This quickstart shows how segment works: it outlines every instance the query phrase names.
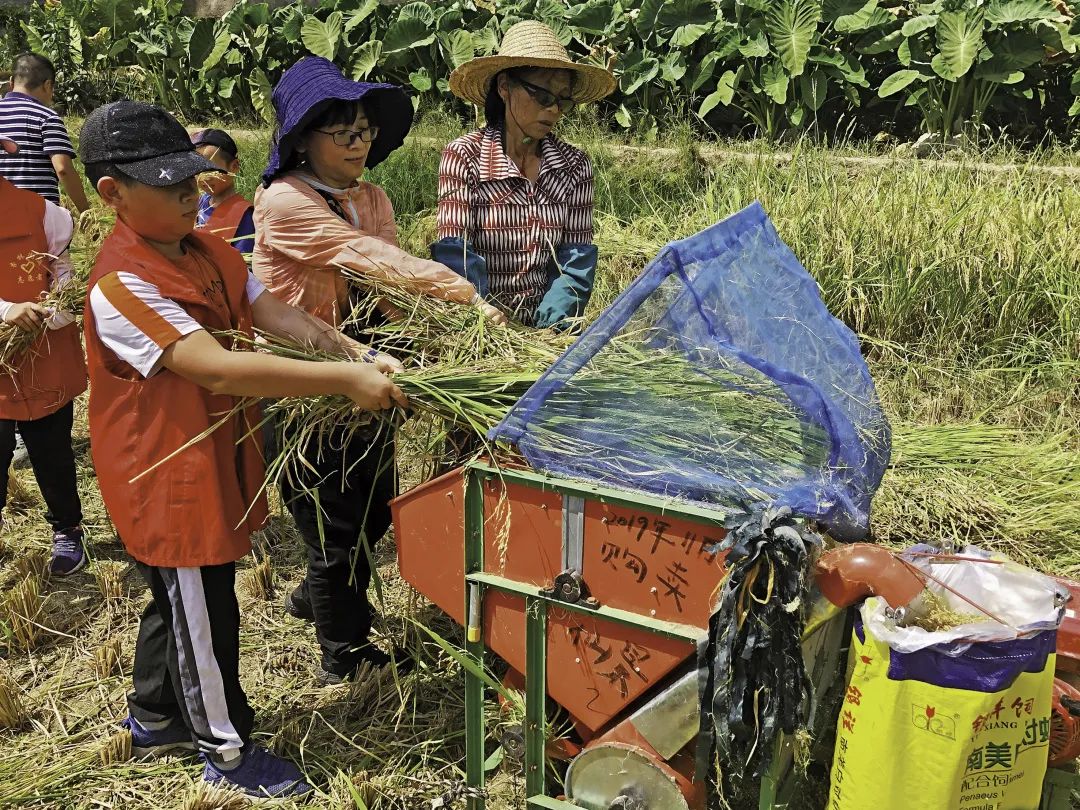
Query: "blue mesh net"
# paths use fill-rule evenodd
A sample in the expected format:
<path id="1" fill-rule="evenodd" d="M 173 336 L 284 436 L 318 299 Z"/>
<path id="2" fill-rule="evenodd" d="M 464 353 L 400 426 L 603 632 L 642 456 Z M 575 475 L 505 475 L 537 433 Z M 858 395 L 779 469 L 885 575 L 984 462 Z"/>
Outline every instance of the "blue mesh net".
<path id="1" fill-rule="evenodd" d="M 892 437 L 854 334 L 826 310 L 815 283 L 777 233 L 760 204 L 756 203 L 694 236 L 669 244 L 521 399 L 488 438 L 514 444 L 534 469 L 744 511 L 785 504 L 804 517 L 819 520 L 837 539 L 854 540 L 866 535 L 871 500 L 888 462 Z"/>

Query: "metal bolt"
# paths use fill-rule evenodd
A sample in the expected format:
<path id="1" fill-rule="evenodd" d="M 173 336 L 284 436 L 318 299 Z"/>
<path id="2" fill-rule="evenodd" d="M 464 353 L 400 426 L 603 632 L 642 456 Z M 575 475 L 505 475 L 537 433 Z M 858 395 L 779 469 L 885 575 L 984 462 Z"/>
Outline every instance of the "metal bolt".
<path id="1" fill-rule="evenodd" d="M 575 663 L 580 664 L 581 662 L 581 661 L 580 657 L 576 657 L 578 658 L 575 658 Z"/>
<path id="2" fill-rule="evenodd" d="M 606 525 L 607 524 L 610 522 L 608 517 L 606 516 L 605 515 L 602 519 L 602 523 Z"/>
<path id="3" fill-rule="evenodd" d="M 651 610 L 650 611 L 650 616 L 654 616 L 656 615 L 656 611 L 657 610 L 653 609 Z"/>
<path id="4" fill-rule="evenodd" d="M 658 589 L 655 587 L 651 587 L 650 589 L 650 593 L 654 594 L 658 593 Z"/>

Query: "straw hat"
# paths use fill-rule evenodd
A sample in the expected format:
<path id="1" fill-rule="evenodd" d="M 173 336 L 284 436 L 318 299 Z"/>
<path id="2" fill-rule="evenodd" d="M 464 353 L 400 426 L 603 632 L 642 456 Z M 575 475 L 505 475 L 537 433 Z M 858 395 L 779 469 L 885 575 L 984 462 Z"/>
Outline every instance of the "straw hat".
<path id="1" fill-rule="evenodd" d="M 572 96 L 577 103 L 586 103 L 608 96 L 615 88 L 615 80 L 612 74 L 602 67 L 572 61 L 553 30 L 545 24 L 535 21 L 521 21 L 506 31 L 497 55 L 474 58 L 455 69 L 449 78 L 449 87 L 456 96 L 479 106 L 484 105 L 490 83 L 494 76 L 504 70 L 521 67 L 571 70 L 576 74 Z"/>

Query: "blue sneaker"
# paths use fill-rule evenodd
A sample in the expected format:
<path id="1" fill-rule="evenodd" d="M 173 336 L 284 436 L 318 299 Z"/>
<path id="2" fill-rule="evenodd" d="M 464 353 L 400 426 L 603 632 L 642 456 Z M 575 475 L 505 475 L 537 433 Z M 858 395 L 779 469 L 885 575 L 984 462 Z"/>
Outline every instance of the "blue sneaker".
<path id="1" fill-rule="evenodd" d="M 64 577 L 75 573 L 80 570 L 86 565 L 87 559 L 83 544 L 84 538 L 83 531 L 80 527 L 76 527 L 54 533 L 53 537 L 52 552 L 50 563 L 50 573 L 56 576 Z"/>
<path id="2" fill-rule="evenodd" d="M 305 797 L 313 791 L 312 786 L 305 781 L 303 775 L 293 763 L 272 754 L 260 746 L 249 744 L 243 751 L 240 764 L 234 768 L 227 770 L 217 767 L 210 757 L 203 755 L 205 763 L 203 778 L 205 782 L 227 789 L 238 789 L 250 797 L 268 799 L 288 798 L 293 799 Z"/>
<path id="3" fill-rule="evenodd" d="M 178 751 L 194 751 L 196 746 L 188 729 L 181 720 L 175 719 L 165 729 L 151 730 L 144 727 L 131 714 L 120 724 L 130 731 L 132 736 L 132 755 L 137 758 L 155 757 Z"/>

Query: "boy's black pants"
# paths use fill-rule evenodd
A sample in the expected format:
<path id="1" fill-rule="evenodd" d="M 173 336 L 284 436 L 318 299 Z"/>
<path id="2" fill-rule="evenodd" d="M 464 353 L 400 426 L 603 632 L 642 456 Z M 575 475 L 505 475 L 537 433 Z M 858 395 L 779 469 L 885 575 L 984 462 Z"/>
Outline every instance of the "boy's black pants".
<path id="1" fill-rule="evenodd" d="M 371 607 L 366 593 L 371 579 L 369 553 L 391 525 L 389 501 L 396 493 L 395 447 L 392 427 L 373 425 L 350 434 L 341 427 L 329 431 L 321 443 L 311 442 L 302 453 L 313 469 L 293 464 L 290 475 L 282 475 L 281 495 L 305 541 L 308 559 L 307 576 L 298 589 L 312 607 L 317 635 L 322 651 L 322 666 L 326 671 L 343 676 L 351 675 L 363 659 L 362 650 L 367 643 L 371 627 Z"/>
<path id="2" fill-rule="evenodd" d="M 135 719 L 147 724 L 182 719 L 202 753 L 220 753 L 241 748 L 250 737 L 255 716 L 239 681 L 240 614 L 234 588 L 235 563 L 191 568 L 164 568 L 135 563 L 150 588 L 153 599 L 143 612 L 136 644 L 133 671 L 134 690 L 128 696 L 129 710 Z"/>
<path id="3" fill-rule="evenodd" d="M 6 506 L 10 468 L 16 444 L 16 426 L 23 437 L 34 474 L 47 508 L 46 517 L 55 532 L 75 528 L 82 523 L 81 505 L 77 489 L 75 460 L 71 440 L 74 406 L 72 401 L 55 412 L 40 419 L 27 421 L 0 420 L 0 512 Z"/>

